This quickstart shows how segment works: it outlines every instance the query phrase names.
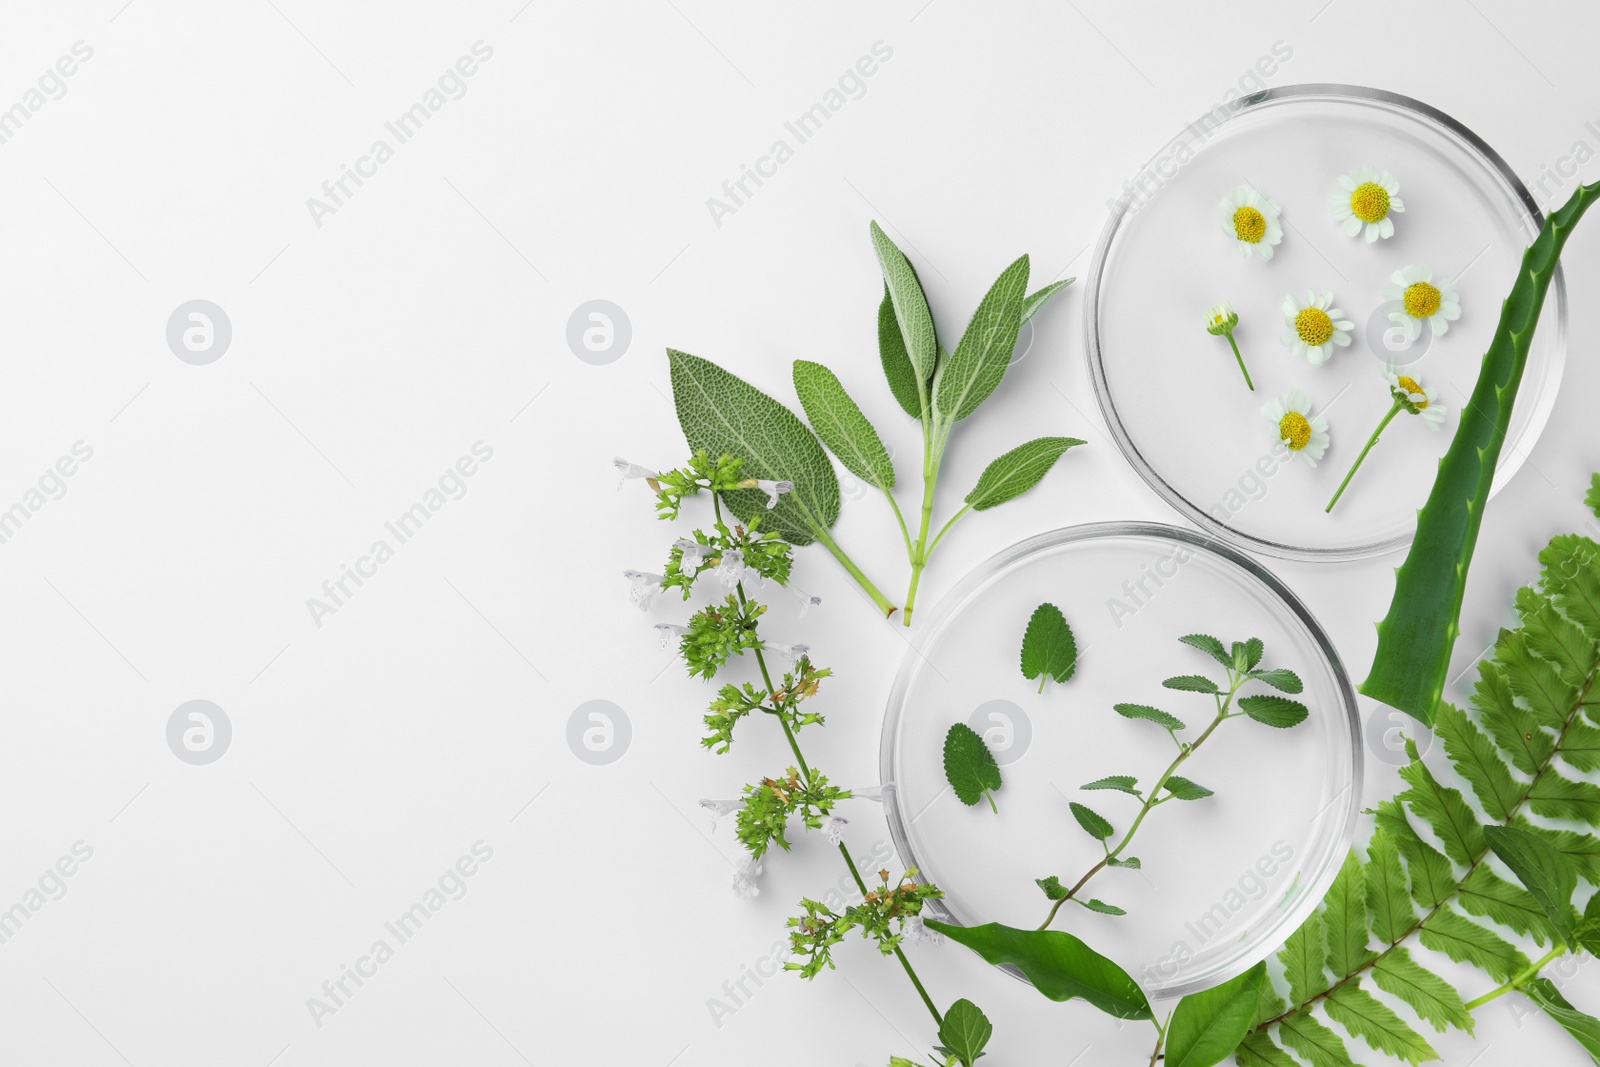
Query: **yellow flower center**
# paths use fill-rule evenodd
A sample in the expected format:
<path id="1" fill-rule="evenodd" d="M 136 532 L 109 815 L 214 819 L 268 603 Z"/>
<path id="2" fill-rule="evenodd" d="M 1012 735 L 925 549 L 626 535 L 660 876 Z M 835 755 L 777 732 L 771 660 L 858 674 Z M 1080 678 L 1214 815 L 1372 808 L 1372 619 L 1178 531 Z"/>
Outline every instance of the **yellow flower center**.
<path id="1" fill-rule="evenodd" d="M 1404 292 L 1404 304 L 1407 314 L 1418 319 L 1432 317 L 1440 308 L 1442 299 L 1440 290 L 1427 282 L 1419 281 L 1410 285 Z"/>
<path id="2" fill-rule="evenodd" d="M 1407 393 L 1408 397 L 1420 395 L 1425 395 L 1423 389 L 1415 379 L 1402 375 L 1397 378 L 1401 389 Z M 1429 403 L 1426 399 L 1410 401 L 1419 410 L 1427 408 Z"/>
<path id="3" fill-rule="evenodd" d="M 1298 412 L 1290 411 L 1283 416 L 1279 425 L 1280 438 L 1294 451 L 1302 450 L 1310 443 L 1312 428 L 1306 416 Z"/>
<path id="4" fill-rule="evenodd" d="M 1259 243 L 1265 236 L 1267 225 L 1265 217 L 1258 209 L 1248 206 L 1241 206 L 1234 212 L 1233 221 L 1237 239 L 1249 243 Z"/>
<path id="5" fill-rule="evenodd" d="M 1295 328 L 1300 339 L 1309 346 L 1319 346 L 1328 342 L 1333 337 L 1334 329 L 1330 316 L 1323 310 L 1314 306 L 1301 309 L 1295 319 Z"/>
<path id="6" fill-rule="evenodd" d="M 1389 212 L 1390 204 L 1389 194 L 1383 186 L 1373 182 L 1367 182 L 1359 186 L 1352 192 L 1350 203 L 1352 212 L 1365 223 L 1375 223 L 1384 219 Z"/>

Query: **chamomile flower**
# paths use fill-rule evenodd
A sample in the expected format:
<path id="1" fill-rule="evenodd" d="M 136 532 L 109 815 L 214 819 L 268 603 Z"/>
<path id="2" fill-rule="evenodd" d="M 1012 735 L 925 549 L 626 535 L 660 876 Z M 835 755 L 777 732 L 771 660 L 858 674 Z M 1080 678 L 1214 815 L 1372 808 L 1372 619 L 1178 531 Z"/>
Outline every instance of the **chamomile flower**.
<path id="1" fill-rule="evenodd" d="M 1421 416 L 1430 429 L 1436 431 L 1448 416 L 1448 409 L 1437 403 L 1437 390 L 1428 389 L 1412 377 L 1400 374 L 1391 367 L 1384 372 L 1392 400 L 1391 408 L 1383 417 L 1358 456 L 1326 507 L 1324 512 L 1331 512 L 1369 452 L 1377 443 L 1381 434 L 1401 411 Z"/>
<path id="2" fill-rule="evenodd" d="M 1279 439 L 1292 454 L 1299 456 L 1313 469 L 1324 456 L 1330 440 L 1326 419 L 1321 414 L 1312 414 L 1309 399 L 1303 390 L 1293 388 L 1281 396 L 1268 402 L 1261 410 L 1264 417 L 1275 424 Z"/>
<path id="3" fill-rule="evenodd" d="M 1348 347 L 1351 343 L 1350 331 L 1356 326 L 1340 309 L 1332 306 L 1333 296 L 1331 292 L 1319 294 L 1308 289 L 1302 302 L 1291 295 L 1285 297 L 1282 308 L 1287 328 L 1281 336 L 1282 343 L 1289 347 L 1294 355 L 1304 356 L 1312 366 L 1321 365 L 1332 355 L 1335 347 Z"/>
<path id="4" fill-rule="evenodd" d="M 1210 308 L 1207 314 L 1206 326 L 1207 332 L 1214 336 L 1225 336 L 1232 349 L 1248 387 L 1253 391 L 1253 383 L 1247 370 L 1238 346 L 1232 334 L 1239 322 L 1239 316 L 1230 303 L 1225 301 Z"/>
<path id="5" fill-rule="evenodd" d="M 1403 329 L 1408 342 L 1418 339 L 1424 321 L 1434 336 L 1446 334 L 1449 323 L 1460 317 L 1460 302 L 1454 287 L 1454 279 L 1434 279 L 1431 267 L 1415 263 L 1395 271 L 1384 291 L 1385 300 L 1401 302 L 1402 308 L 1389 314 L 1390 321 Z"/>
<path id="6" fill-rule="evenodd" d="M 642 611 L 648 611 L 656 595 L 660 590 L 663 577 L 658 574 L 629 569 L 624 571 L 623 575 L 630 583 L 630 596 L 632 603 Z"/>
<path id="7" fill-rule="evenodd" d="M 1394 234 L 1393 214 L 1404 212 L 1404 206 L 1399 194 L 1399 182 L 1389 171 L 1380 171 L 1369 165 L 1364 165 L 1337 179 L 1338 189 L 1328 197 L 1333 216 L 1346 236 L 1356 236 L 1365 226 L 1365 240 L 1370 244 Z"/>
<path id="8" fill-rule="evenodd" d="M 1219 203 L 1223 233 L 1236 241 L 1242 256 L 1248 258 L 1254 253 L 1264 261 L 1272 258 L 1275 247 L 1281 242 L 1283 232 L 1278 205 L 1267 199 L 1249 184 L 1242 184 Z"/>

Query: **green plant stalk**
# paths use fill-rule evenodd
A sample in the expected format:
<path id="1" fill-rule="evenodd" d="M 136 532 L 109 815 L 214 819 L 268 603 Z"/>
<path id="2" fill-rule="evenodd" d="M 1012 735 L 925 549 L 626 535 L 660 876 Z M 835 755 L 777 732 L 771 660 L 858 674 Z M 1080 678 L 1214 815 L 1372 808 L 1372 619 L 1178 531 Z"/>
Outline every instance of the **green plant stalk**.
<path id="1" fill-rule="evenodd" d="M 819 525 L 812 531 L 817 540 L 831 553 L 883 613 L 885 618 L 889 617 L 897 610 L 896 606 L 883 595 L 865 574 L 833 539 L 830 533 Z"/>
<path id="2" fill-rule="evenodd" d="M 1565 205 L 1550 215 L 1524 256 L 1515 284 L 1502 307 L 1501 316 L 1472 394 L 1461 415 L 1455 437 L 1441 464 L 1405 561 L 1398 570 L 1392 602 L 1378 628 L 1379 638 L 1373 666 L 1360 691 L 1430 724 L 1447 678 L 1451 651 L 1459 632 L 1459 620 L 1468 569 L 1538 317 L 1565 242 L 1573 226 L 1600 194 L 1599 182 L 1578 187 Z"/>
<path id="3" fill-rule="evenodd" d="M 1036 929 L 1041 930 L 1049 928 L 1063 905 L 1074 898 L 1086 883 L 1106 867 L 1111 859 L 1118 858 L 1130 843 L 1142 823 L 1153 808 L 1174 798 L 1160 798 L 1159 793 L 1171 776 L 1208 739 L 1221 723 L 1242 713 L 1229 711 L 1237 691 L 1249 680 L 1243 672 L 1237 672 L 1229 668 L 1230 688 L 1225 698 L 1222 694 L 1215 694 L 1218 705 L 1218 714 L 1199 737 L 1191 744 L 1185 745 L 1179 741 L 1181 751 L 1149 791 L 1138 814 L 1115 848 L 1108 850 L 1105 856 L 1088 870 L 1068 891 L 1066 896 L 1054 902 L 1045 921 Z"/>
<path id="4" fill-rule="evenodd" d="M 921 575 L 931 555 L 932 547 L 927 544 L 931 525 L 932 511 L 942 459 L 943 439 L 936 444 L 932 436 L 937 432 L 937 427 L 924 422 L 923 496 L 921 505 L 919 530 L 915 544 L 910 549 L 911 576 L 905 599 L 902 623 L 908 628 L 911 624 Z"/>
<path id="5" fill-rule="evenodd" d="M 1396 400 L 1390 410 L 1383 418 L 1364 446 L 1326 507 L 1324 513 L 1330 513 L 1368 454 L 1378 441 L 1383 431 L 1401 410 L 1404 404 Z"/>
<path id="6" fill-rule="evenodd" d="M 1231 330 L 1224 335 L 1228 341 L 1236 358 L 1239 367 L 1250 390 L 1254 392 L 1254 387 L 1248 371 L 1239 348 Z"/>
<path id="7" fill-rule="evenodd" d="M 943 1027 L 943 1018 L 905 954 L 897 944 L 893 952 L 933 1018 L 937 1027 Z M 809 787 L 813 781 L 813 775 L 794 734 L 787 721 L 773 709 L 763 707 L 763 710 L 777 718 L 800 771 L 804 776 Z M 859 890 L 865 896 L 869 890 L 845 844 L 841 841 L 837 847 Z M 776 690 L 760 647 L 752 649 L 768 695 Z M 742 614 L 747 610 L 747 601 L 742 582 L 735 586 Z M 714 508 L 717 521 L 722 522 L 720 499 L 713 493 Z"/>
<path id="8" fill-rule="evenodd" d="M 1465 1004 L 1466 1010 L 1473 1010 L 1506 994 L 1520 989 L 1530 981 L 1537 977 L 1542 968 L 1565 954 L 1567 950 L 1565 946 L 1558 945 L 1542 958 L 1498 988 Z"/>

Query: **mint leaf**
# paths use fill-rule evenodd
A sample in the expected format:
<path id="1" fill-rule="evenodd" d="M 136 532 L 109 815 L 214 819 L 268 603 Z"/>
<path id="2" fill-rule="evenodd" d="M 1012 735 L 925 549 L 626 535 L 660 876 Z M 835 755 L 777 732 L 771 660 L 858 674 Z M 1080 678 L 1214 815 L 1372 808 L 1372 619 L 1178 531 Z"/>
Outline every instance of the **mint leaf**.
<path id="1" fill-rule="evenodd" d="M 1309 716 L 1306 707 L 1299 702 L 1273 695 L 1256 694 L 1240 698 L 1237 706 L 1253 719 L 1274 728 L 1290 728 L 1304 721 Z"/>
<path id="2" fill-rule="evenodd" d="M 927 381 L 919 378 L 908 356 L 888 288 L 886 285 L 879 310 L 878 327 L 880 361 L 892 394 L 900 405 L 912 418 L 921 419 Z"/>
<path id="3" fill-rule="evenodd" d="M 1093 810 L 1077 802 L 1069 802 L 1070 809 L 1080 826 L 1089 834 L 1099 840 L 1104 841 L 1114 833 L 1114 828 L 1110 822 Z"/>
<path id="4" fill-rule="evenodd" d="M 1297 695 L 1303 691 L 1303 683 L 1295 672 L 1280 668 L 1269 670 L 1253 670 L 1249 673 L 1249 677 L 1278 689 L 1283 692 Z"/>
<path id="5" fill-rule="evenodd" d="M 1081 900 L 1077 901 L 1088 910 L 1106 915 L 1119 916 L 1128 914 L 1125 910 L 1117 906 L 1106 903 L 1097 899 L 1091 899 L 1087 901 Z"/>
<path id="6" fill-rule="evenodd" d="M 1141 861 L 1136 857 L 1119 858 L 1117 857 L 1108 857 L 1106 861 L 1108 866 L 1136 870 L 1141 868 Z"/>
<path id="7" fill-rule="evenodd" d="M 1170 731 L 1185 729 L 1186 725 L 1183 721 L 1161 710 L 1144 705 L 1125 703 L 1114 704 L 1114 710 L 1125 717 L 1132 719 L 1142 719 L 1154 722 Z"/>
<path id="8" fill-rule="evenodd" d="M 1489 847 L 1512 871 L 1545 913 L 1565 944 L 1576 949 L 1577 914 L 1571 902 L 1577 885 L 1577 869 L 1567 857 L 1542 838 L 1514 826 L 1490 825 L 1482 828 Z"/>
<path id="9" fill-rule="evenodd" d="M 1068 681 L 1075 671 L 1077 654 L 1075 639 L 1060 609 L 1048 602 L 1035 609 L 1026 628 L 1021 649 L 1021 670 L 1024 677 L 1030 680 L 1039 678 L 1039 692 L 1043 692 L 1047 679 L 1052 678 L 1059 684 Z"/>
<path id="10" fill-rule="evenodd" d="M 783 405 L 709 361 L 669 348 L 670 373 L 678 418 L 691 450 L 703 450 L 711 457 L 729 455 L 743 460 L 742 474 L 750 478 L 791 481 L 794 486 L 769 510 L 767 493 L 761 489 L 727 490 L 721 496 L 739 518 L 747 522 L 760 515 L 763 530 L 775 531 L 792 544 L 805 545 L 824 535 L 837 519 L 840 508 L 839 486 L 833 468 L 811 430 Z"/>
<path id="11" fill-rule="evenodd" d="M 1028 323 L 1051 299 L 1054 295 L 1073 283 L 1077 279 L 1073 277 L 1049 284 L 1027 296 L 1023 302 L 1021 320 L 1022 325 Z"/>
<path id="12" fill-rule="evenodd" d="M 1065 899 L 1069 892 L 1068 888 L 1061 884 L 1058 877 L 1053 875 L 1042 879 L 1034 880 L 1049 900 L 1054 901 Z"/>
<path id="13" fill-rule="evenodd" d="M 890 298 L 904 349 L 918 380 L 925 383 L 931 379 L 935 370 L 937 344 L 930 308 L 916 275 L 909 261 L 874 220 L 870 225 L 871 236 Z"/>
<path id="14" fill-rule="evenodd" d="M 1082 790 L 1116 790 L 1136 796 L 1142 796 L 1141 791 L 1136 788 L 1137 779 L 1130 775 L 1116 775 L 1105 777 L 1081 786 Z"/>
<path id="15" fill-rule="evenodd" d="M 949 728 L 944 745 L 944 768 L 948 782 L 962 803 L 969 806 L 976 805 L 980 799 L 988 799 L 992 810 L 998 812 L 992 793 L 1002 786 L 1001 774 L 995 759 L 980 735 L 965 723 L 956 723 Z"/>
<path id="16" fill-rule="evenodd" d="M 1029 256 L 1022 255 L 1004 270 L 981 301 L 950 358 L 940 362 L 933 379 L 933 406 L 940 420 L 947 424 L 966 418 L 998 387 L 1014 355 L 1029 271 Z"/>
<path id="17" fill-rule="evenodd" d="M 1232 657 L 1225 649 L 1221 641 L 1208 635 L 1200 634 L 1183 635 L 1178 640 L 1182 643 L 1206 652 L 1222 665 L 1231 668 L 1233 664 Z"/>
<path id="18" fill-rule="evenodd" d="M 1162 683 L 1163 687 L 1174 690 L 1212 694 L 1220 692 L 1219 687 L 1211 679 L 1198 675 L 1180 675 L 1165 679 Z"/>
<path id="19" fill-rule="evenodd" d="M 1069 448 L 1086 443 L 1080 439 L 1063 437 L 1045 437 L 1030 441 L 1002 455 L 987 466 L 972 491 L 964 499 L 976 511 L 986 510 L 1009 501 L 1033 488 Z"/>
<path id="20" fill-rule="evenodd" d="M 1246 670 L 1254 670 L 1260 662 L 1264 652 L 1264 644 L 1260 638 L 1250 638 L 1243 645 L 1245 651 L 1244 664 Z"/>
<path id="21" fill-rule="evenodd" d="M 814 430 L 828 448 L 852 474 L 871 485 L 885 490 L 894 488 L 895 476 L 892 461 L 878 434 L 831 370 L 819 363 L 797 360 L 793 366 L 793 381 L 803 409 Z"/>
<path id="22" fill-rule="evenodd" d="M 992 1025 L 981 1010 L 969 1000 L 959 999 L 945 1013 L 938 1035 L 942 1045 L 934 1050 L 946 1057 L 955 1057 L 963 1067 L 972 1067 L 978 1058 L 984 1055 L 984 1049 L 992 1035 Z"/>
<path id="23" fill-rule="evenodd" d="M 1181 800 L 1190 801 L 1202 799 L 1214 795 L 1213 791 L 1190 780 L 1176 775 L 1171 775 L 1166 780 L 1165 787 L 1174 796 Z"/>

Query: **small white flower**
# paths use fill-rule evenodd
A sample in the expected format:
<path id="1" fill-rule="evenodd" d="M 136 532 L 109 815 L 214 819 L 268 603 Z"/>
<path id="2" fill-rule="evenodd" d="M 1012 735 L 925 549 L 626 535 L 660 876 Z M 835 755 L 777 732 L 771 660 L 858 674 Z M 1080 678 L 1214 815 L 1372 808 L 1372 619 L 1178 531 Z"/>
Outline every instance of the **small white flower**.
<path id="1" fill-rule="evenodd" d="M 668 649 L 678 642 L 687 631 L 687 627 L 668 623 L 659 623 L 653 628 L 658 632 L 661 649 Z"/>
<path id="2" fill-rule="evenodd" d="M 1207 332 L 1215 336 L 1230 334 L 1237 326 L 1240 318 L 1230 302 L 1224 301 L 1211 307 L 1207 312 L 1206 325 Z"/>
<path id="3" fill-rule="evenodd" d="M 889 791 L 893 789 L 893 785 L 882 785 L 869 787 L 854 788 L 850 789 L 851 798 L 874 801 L 881 803 L 885 802 Z"/>
<path id="4" fill-rule="evenodd" d="M 1287 328 L 1281 336 L 1282 343 L 1289 347 L 1294 355 L 1303 356 L 1314 366 L 1321 365 L 1332 355 L 1335 347 L 1348 347 L 1351 343 L 1350 331 L 1356 326 L 1340 309 L 1332 306 L 1333 294 L 1329 292 L 1320 294 L 1308 289 L 1302 302 L 1291 295 L 1285 297 L 1282 308 Z"/>
<path id="5" fill-rule="evenodd" d="M 762 863 L 754 857 L 746 854 L 735 864 L 735 874 L 732 886 L 734 893 L 742 899 L 749 899 L 760 895 L 760 889 L 757 880 L 762 871 Z"/>
<path id="6" fill-rule="evenodd" d="M 1280 397 L 1270 401 L 1261 409 L 1263 416 L 1276 425 L 1279 439 L 1292 453 L 1301 457 L 1313 468 L 1323 458 L 1330 440 L 1326 419 L 1321 415 L 1311 413 L 1309 399 L 1301 389 L 1292 389 Z"/>
<path id="7" fill-rule="evenodd" d="M 675 541 L 674 545 L 680 552 L 680 572 L 692 575 L 696 574 L 705 561 L 712 555 L 713 550 L 709 545 L 705 545 L 691 539 L 686 538 Z"/>
<path id="8" fill-rule="evenodd" d="M 768 496 L 767 506 L 768 510 L 775 508 L 781 495 L 792 491 L 794 486 L 792 481 L 784 480 L 762 480 L 758 479 L 755 486 L 765 492 Z"/>
<path id="9" fill-rule="evenodd" d="M 915 944 L 922 943 L 932 945 L 940 944 L 943 940 L 942 935 L 926 927 L 924 919 L 918 914 L 905 919 L 902 928 L 902 938 L 905 943 Z"/>
<path id="10" fill-rule="evenodd" d="M 702 798 L 699 802 L 699 807 L 710 816 L 711 828 L 714 833 L 717 826 L 723 818 L 739 808 L 739 802 L 734 800 L 717 800 Z"/>
<path id="11" fill-rule="evenodd" d="M 619 491 L 627 480 L 640 478 L 655 479 L 659 477 L 659 473 L 626 460 L 620 457 L 613 459 L 614 467 L 620 472 Z"/>
<path id="12" fill-rule="evenodd" d="M 1338 190 L 1330 194 L 1329 201 L 1333 216 L 1346 236 L 1356 236 L 1365 226 L 1365 240 L 1369 243 L 1392 236 L 1395 230 L 1392 214 L 1405 212 L 1404 205 L 1398 194 L 1400 186 L 1397 179 L 1388 171 L 1379 171 L 1370 165 L 1363 165 L 1337 179 Z"/>
<path id="13" fill-rule="evenodd" d="M 837 845 L 841 842 L 845 828 L 848 824 L 848 820 L 838 816 L 829 816 L 823 823 L 821 830 L 826 837 L 830 845 Z"/>
<path id="14" fill-rule="evenodd" d="M 642 611 L 648 611 L 660 589 L 663 577 L 658 574 L 629 569 L 624 571 L 623 575 L 631 584 L 630 595 L 632 603 Z"/>
<path id="15" fill-rule="evenodd" d="M 1242 184 L 1220 202 L 1221 225 L 1224 233 L 1236 241 L 1242 256 L 1249 259 L 1253 251 L 1264 261 L 1272 258 L 1275 246 L 1281 242 L 1283 232 L 1278 205 L 1264 197 L 1249 184 Z"/>
<path id="16" fill-rule="evenodd" d="M 812 608 L 821 606 L 822 597 L 808 594 L 790 585 L 789 591 L 799 602 L 800 606 L 799 617 L 803 618 Z"/>
<path id="17" fill-rule="evenodd" d="M 809 646 L 803 643 L 783 644 L 772 642 L 765 642 L 763 646 L 764 650 L 775 653 L 797 662 L 809 656 Z"/>
<path id="18" fill-rule="evenodd" d="M 1447 333 L 1449 322 L 1460 318 L 1460 305 L 1453 279 L 1434 281 L 1432 268 L 1426 265 L 1414 264 L 1395 271 L 1384 291 L 1385 300 L 1402 302 L 1402 309 L 1389 313 L 1390 321 L 1403 329 L 1408 343 L 1420 337 L 1422 323 L 1426 321 L 1432 334 L 1438 336 Z"/>
<path id="19" fill-rule="evenodd" d="M 1448 408 L 1438 403 L 1438 390 L 1425 388 L 1414 378 L 1399 374 L 1391 369 L 1384 373 L 1390 385 L 1392 395 L 1411 413 L 1421 415 L 1431 430 L 1436 431 L 1449 415 Z"/>
<path id="20" fill-rule="evenodd" d="M 731 549 L 723 553 L 713 572 L 714 577 L 725 587 L 731 589 L 744 579 L 747 570 L 742 550 Z"/>

